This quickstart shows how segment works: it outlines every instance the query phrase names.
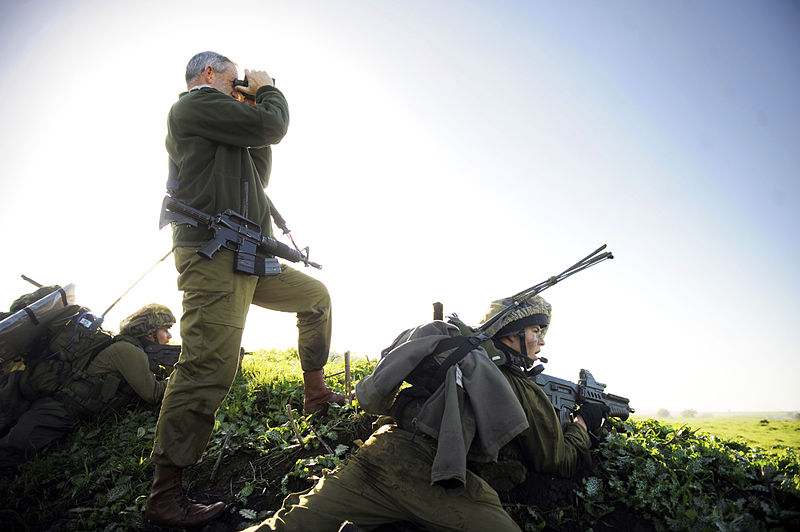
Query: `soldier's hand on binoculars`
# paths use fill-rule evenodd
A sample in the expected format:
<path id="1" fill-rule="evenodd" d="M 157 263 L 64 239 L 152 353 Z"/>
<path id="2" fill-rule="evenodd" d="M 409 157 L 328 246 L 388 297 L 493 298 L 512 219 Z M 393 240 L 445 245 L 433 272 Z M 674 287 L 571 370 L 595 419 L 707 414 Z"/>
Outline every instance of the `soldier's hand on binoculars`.
<path id="1" fill-rule="evenodd" d="M 245 69 L 245 76 L 248 82 L 248 86 L 237 86 L 236 89 L 245 94 L 254 95 L 261 86 L 274 86 L 274 79 L 265 71 L 260 71 Z"/>

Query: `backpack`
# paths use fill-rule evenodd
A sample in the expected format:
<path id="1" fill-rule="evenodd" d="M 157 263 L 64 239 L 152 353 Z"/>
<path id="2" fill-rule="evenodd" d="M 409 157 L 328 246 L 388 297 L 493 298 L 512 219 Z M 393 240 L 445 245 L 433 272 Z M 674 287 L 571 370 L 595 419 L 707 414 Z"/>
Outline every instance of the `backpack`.
<path id="1" fill-rule="evenodd" d="M 507 360 L 506 356 L 494 346 L 491 340 L 463 322 L 455 314 L 447 318 L 448 323 L 457 327 L 461 334 L 441 341 L 432 353 L 424 358 L 403 380 L 410 385 L 399 391 L 390 410 L 390 414 L 399 426 L 409 429 L 413 418 L 427 400 L 442 384 L 449 368 L 459 362 L 470 352 L 478 346 L 483 348 L 493 363 L 499 367 L 505 364 Z M 392 345 L 381 353 L 381 359 L 397 344 L 397 339 Z M 442 361 L 441 353 L 452 351 Z M 402 338 L 406 331 L 397 337 Z"/>
<path id="2" fill-rule="evenodd" d="M 99 328 L 103 319 L 92 314 L 87 308 L 76 305 L 72 305 L 65 308 L 54 317 L 47 327 L 48 343 L 44 352 L 34 353 L 25 361 L 27 368 L 20 384 L 20 390 L 24 398 L 31 400 L 44 396 L 55 396 L 66 400 L 76 406 L 83 413 L 99 411 L 103 407 L 101 397 L 107 400 L 112 397 L 120 383 L 120 379 L 112 375 L 91 378 L 85 371 L 96 355 L 103 349 L 112 344 L 115 340 L 112 334 Z M 94 404 L 87 407 L 87 401 Z"/>
<path id="3" fill-rule="evenodd" d="M 25 361 L 36 357 L 47 350 L 48 333 L 47 326 L 55 316 L 74 303 L 74 288 L 71 283 L 63 288 L 57 285 L 44 287 L 16 299 L 11 305 L 9 313 L 0 313 L 0 373 L 4 374 L 25 368 Z"/>

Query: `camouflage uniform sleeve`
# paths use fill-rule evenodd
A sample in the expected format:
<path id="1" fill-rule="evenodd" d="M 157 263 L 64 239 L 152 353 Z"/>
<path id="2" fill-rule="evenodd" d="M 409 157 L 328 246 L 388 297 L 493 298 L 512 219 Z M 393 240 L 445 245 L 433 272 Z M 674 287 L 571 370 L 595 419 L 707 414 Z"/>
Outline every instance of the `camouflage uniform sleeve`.
<path id="1" fill-rule="evenodd" d="M 147 355 L 140 349 L 126 341 L 117 341 L 100 352 L 86 371 L 91 375 L 98 375 L 113 372 L 119 373 L 137 394 L 144 400 L 150 404 L 158 404 L 163 397 L 167 384 L 167 380 L 158 380 L 150 370 Z"/>
<path id="2" fill-rule="evenodd" d="M 572 477 L 583 467 L 590 465 L 591 461 L 589 450 L 591 442 L 587 431 L 577 424 L 570 424 L 564 432 L 555 411 L 546 395 L 538 385 L 523 377 L 515 375 L 509 371 L 503 371 L 511 386 L 521 403 L 529 422 L 529 428 L 516 438 L 527 465 L 537 472 L 556 474 L 563 477 Z"/>

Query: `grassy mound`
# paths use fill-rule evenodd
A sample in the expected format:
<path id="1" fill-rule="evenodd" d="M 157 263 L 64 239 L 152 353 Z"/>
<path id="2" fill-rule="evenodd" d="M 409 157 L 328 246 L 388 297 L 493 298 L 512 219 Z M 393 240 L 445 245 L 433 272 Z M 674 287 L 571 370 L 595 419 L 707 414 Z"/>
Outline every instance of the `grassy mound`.
<path id="1" fill-rule="evenodd" d="M 651 420 L 633 420 L 616 424 L 605 442 L 593 451 L 595 466 L 582 479 L 568 480 L 533 474 L 523 485 L 501 495 L 509 511 L 524 530 L 800 530 L 800 463 L 794 450 L 768 451 Z M 333 407 L 324 418 L 302 415 L 302 376 L 295 352 L 260 351 L 245 358 L 227 399 L 218 412 L 215 430 L 202 462 L 186 470 L 184 483 L 190 496 L 203 503 L 223 499 L 233 508 L 223 517 L 203 529 L 207 531 L 230 531 L 257 523 L 279 507 L 285 494 L 306 489 L 324 472 L 337 466 L 368 437 L 374 418 L 352 405 Z M 157 410 L 140 409 L 85 424 L 53 447 L 21 464 L 18 469 L 0 472 L 0 522 L 5 530 L 161 530 L 143 521 L 143 505 L 152 477 L 151 450 Z M 334 357 L 326 369 L 329 387 L 344 390 L 343 361 Z M 354 382 L 371 371 L 370 361 L 355 358 L 352 370 Z M 285 405 L 290 405 L 302 443 L 293 429 Z M 409 526 L 383 529 L 410 530 Z"/>

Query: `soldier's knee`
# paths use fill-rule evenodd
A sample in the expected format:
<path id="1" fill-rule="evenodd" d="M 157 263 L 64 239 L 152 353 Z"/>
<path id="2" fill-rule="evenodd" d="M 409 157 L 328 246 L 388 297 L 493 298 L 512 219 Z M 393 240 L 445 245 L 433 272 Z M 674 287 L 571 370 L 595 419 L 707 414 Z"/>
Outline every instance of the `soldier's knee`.
<path id="1" fill-rule="evenodd" d="M 309 307 L 305 310 L 298 312 L 297 315 L 299 321 L 308 323 L 329 320 L 331 315 L 331 299 L 326 287 L 320 283 L 321 287 L 320 291 L 313 293 L 313 297 L 311 298 Z"/>

